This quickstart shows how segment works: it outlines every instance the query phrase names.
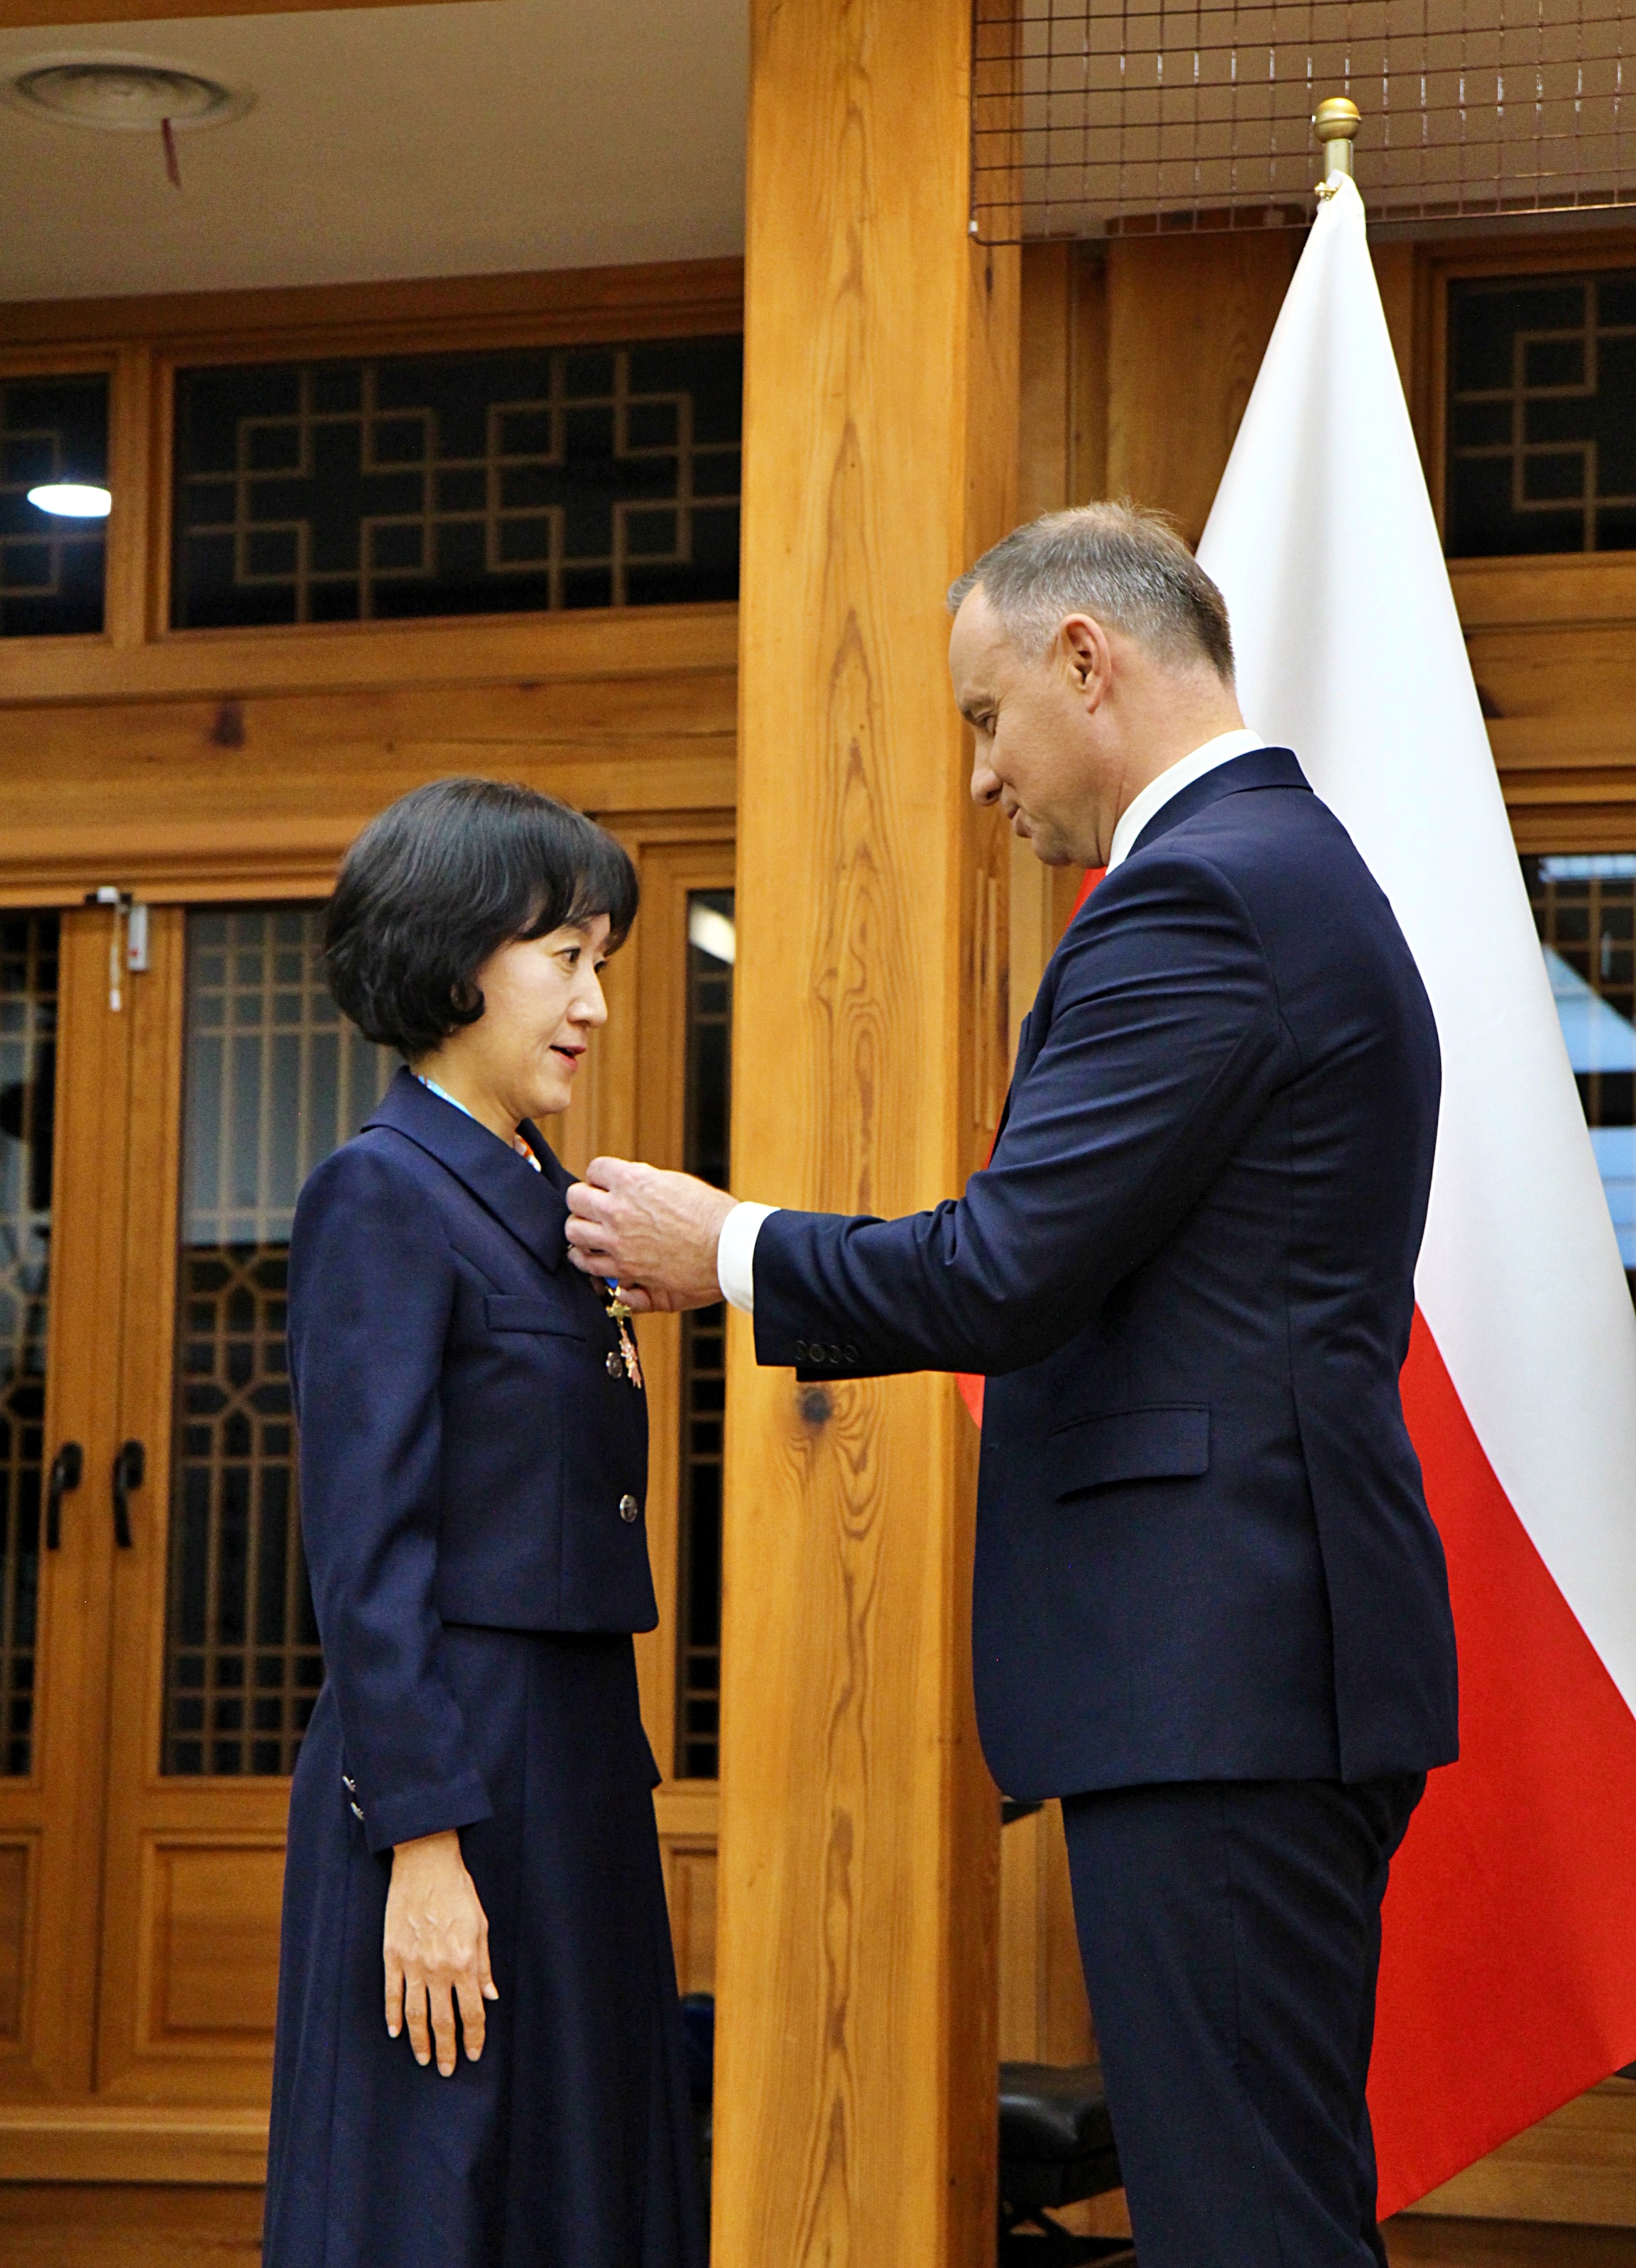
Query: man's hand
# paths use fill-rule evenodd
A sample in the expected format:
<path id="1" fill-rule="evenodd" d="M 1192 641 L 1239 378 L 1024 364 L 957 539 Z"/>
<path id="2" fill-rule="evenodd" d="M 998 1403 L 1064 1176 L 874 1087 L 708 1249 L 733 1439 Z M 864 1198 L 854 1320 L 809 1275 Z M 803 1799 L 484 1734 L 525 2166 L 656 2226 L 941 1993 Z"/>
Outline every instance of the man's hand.
<path id="1" fill-rule="evenodd" d="M 568 1192 L 570 1256 L 582 1272 L 617 1283 L 621 1298 L 636 1312 L 673 1311 L 708 1306 L 720 1300 L 716 1255 L 722 1226 L 735 1202 L 730 1196 L 692 1176 L 615 1159 L 598 1158 Z"/>

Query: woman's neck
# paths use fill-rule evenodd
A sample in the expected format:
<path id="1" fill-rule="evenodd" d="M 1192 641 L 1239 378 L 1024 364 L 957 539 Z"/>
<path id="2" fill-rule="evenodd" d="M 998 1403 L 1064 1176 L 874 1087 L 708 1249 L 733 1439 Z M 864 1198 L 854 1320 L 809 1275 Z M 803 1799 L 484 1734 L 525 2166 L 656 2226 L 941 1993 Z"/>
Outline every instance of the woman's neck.
<path id="1" fill-rule="evenodd" d="M 503 1141 L 511 1144 L 518 1130 L 520 1120 L 482 1081 L 470 1076 L 460 1064 L 446 1064 L 436 1053 L 409 1064 L 415 1075 L 436 1088 Z"/>

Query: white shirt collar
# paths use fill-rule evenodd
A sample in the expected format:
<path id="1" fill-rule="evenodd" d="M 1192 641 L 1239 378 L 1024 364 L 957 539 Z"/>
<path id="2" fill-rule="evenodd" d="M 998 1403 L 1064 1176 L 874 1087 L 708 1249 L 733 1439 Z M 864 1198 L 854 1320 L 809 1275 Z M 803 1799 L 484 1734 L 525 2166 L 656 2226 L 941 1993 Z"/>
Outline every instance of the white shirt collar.
<path id="1" fill-rule="evenodd" d="M 1144 828 L 1156 814 L 1182 790 L 1218 766 L 1269 745 L 1264 736 L 1244 726 L 1217 735 L 1153 778 L 1133 799 L 1116 823 L 1108 860 L 1108 870 L 1111 872 L 1129 856 Z"/>

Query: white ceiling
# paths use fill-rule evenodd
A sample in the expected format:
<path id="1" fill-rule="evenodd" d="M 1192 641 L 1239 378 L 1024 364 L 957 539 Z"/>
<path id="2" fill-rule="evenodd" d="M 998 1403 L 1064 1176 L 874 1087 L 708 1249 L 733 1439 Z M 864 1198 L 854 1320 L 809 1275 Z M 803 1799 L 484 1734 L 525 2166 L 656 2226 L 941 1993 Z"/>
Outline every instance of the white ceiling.
<path id="1" fill-rule="evenodd" d="M 56 124 L 0 107 L 0 301 L 355 281 L 623 263 L 733 254 L 742 249 L 747 37 L 745 0 L 449 0 L 435 4 L 0 32 L 0 80 L 41 58 L 113 53 L 171 62 L 254 92 L 254 107 L 235 123 L 176 134 L 182 188 L 169 184 L 158 136 Z"/>

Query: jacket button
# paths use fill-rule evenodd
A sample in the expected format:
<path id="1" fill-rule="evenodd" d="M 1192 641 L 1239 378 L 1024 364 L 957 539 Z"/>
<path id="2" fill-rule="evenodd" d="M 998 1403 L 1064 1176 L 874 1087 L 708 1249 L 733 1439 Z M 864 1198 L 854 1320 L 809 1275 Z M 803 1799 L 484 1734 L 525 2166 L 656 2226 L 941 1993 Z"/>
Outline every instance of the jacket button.
<path id="1" fill-rule="evenodd" d="M 365 1819 L 365 1815 L 360 1807 L 354 1800 L 349 1807 L 355 1817 L 361 1822 Z"/>
<path id="2" fill-rule="evenodd" d="M 805 1363 L 808 1359 L 808 1351 L 807 1342 L 799 1339 L 794 1344 L 794 1357 L 797 1363 Z"/>
<path id="3" fill-rule="evenodd" d="M 842 1363 L 842 1351 L 839 1346 L 832 1345 L 828 1350 L 828 1357 L 830 1363 L 838 1366 Z"/>
<path id="4" fill-rule="evenodd" d="M 849 1343 L 845 1347 L 844 1351 L 845 1361 L 849 1364 L 856 1364 L 859 1359 L 858 1348 Z"/>
<path id="5" fill-rule="evenodd" d="M 621 1519 L 628 1524 L 635 1521 L 640 1513 L 637 1498 L 628 1492 L 621 1497 L 618 1508 Z"/>
<path id="6" fill-rule="evenodd" d="M 611 1350 L 607 1353 L 605 1365 L 608 1374 L 612 1378 L 617 1379 L 621 1376 L 623 1366 L 620 1354 L 615 1351 Z"/>
<path id="7" fill-rule="evenodd" d="M 811 1365 L 822 1366 L 826 1359 L 825 1351 L 821 1343 L 814 1342 L 801 1351 L 804 1357 Z"/>

